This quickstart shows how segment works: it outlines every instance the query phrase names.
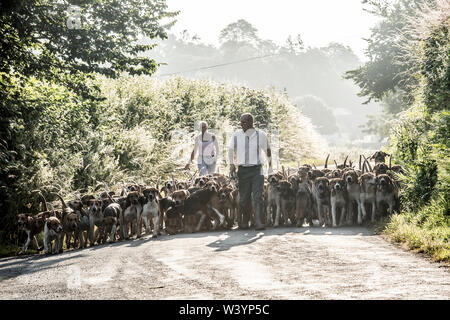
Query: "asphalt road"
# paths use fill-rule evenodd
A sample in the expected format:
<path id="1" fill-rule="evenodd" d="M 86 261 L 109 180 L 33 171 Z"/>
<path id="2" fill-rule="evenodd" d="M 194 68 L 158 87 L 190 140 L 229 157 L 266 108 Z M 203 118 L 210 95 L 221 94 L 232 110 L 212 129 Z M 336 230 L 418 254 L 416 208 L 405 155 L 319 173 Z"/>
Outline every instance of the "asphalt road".
<path id="1" fill-rule="evenodd" d="M 342 228 L 270 228 L 263 231 L 238 230 L 164 236 L 152 240 L 148 235 L 142 238 L 79 250 L 67 251 L 62 254 L 50 256 L 38 255 L 0 259 L 0 299 L 446 299 L 450 299 L 450 271 L 445 265 L 431 262 L 419 255 L 401 249 L 363 227 L 346 227 Z"/>

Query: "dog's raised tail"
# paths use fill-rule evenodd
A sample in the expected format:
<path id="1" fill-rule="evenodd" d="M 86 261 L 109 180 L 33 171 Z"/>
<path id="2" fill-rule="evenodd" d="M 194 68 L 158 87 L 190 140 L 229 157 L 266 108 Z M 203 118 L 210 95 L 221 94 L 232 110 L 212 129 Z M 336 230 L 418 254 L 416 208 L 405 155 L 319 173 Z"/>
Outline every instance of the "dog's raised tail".
<path id="1" fill-rule="evenodd" d="M 45 198 L 42 193 L 42 192 L 39 191 L 39 197 L 40 197 L 43 204 L 43 207 L 44 211 L 47 211 L 45 212 L 49 211 L 48 208 L 48 206 Z"/>
<path id="2" fill-rule="evenodd" d="M 107 196 L 112 203 L 116 203 L 116 202 L 111 196 L 109 193 L 110 192 L 105 193 L 107 194 Z"/>
<path id="3" fill-rule="evenodd" d="M 67 208 L 67 206 L 63 198 L 57 193 L 52 193 L 55 195 L 60 199 L 62 203 L 63 209 Z"/>
<path id="4" fill-rule="evenodd" d="M 159 185 L 161 178 L 160 176 L 159 176 L 156 182 L 156 185 L 155 187 L 158 191 L 159 189 Z"/>
<path id="5" fill-rule="evenodd" d="M 37 192 L 42 202 L 44 211 L 49 211 L 48 208 L 48 206 L 46 200 L 43 195 L 41 191 L 42 190 L 34 190 L 31 192 Z"/>
<path id="6" fill-rule="evenodd" d="M 195 179 L 196 174 L 198 173 L 198 169 L 197 169 L 192 176 L 190 180 L 189 186 L 190 184 L 190 187 L 193 183 Z"/>
<path id="7" fill-rule="evenodd" d="M 344 161 L 343 167 L 345 168 L 346 167 L 346 163 L 349 156 L 350 155 L 347 155 Z"/>
<path id="8" fill-rule="evenodd" d="M 286 172 L 285 171 L 284 166 L 282 166 L 282 173 L 283 177 L 287 180 Z"/>

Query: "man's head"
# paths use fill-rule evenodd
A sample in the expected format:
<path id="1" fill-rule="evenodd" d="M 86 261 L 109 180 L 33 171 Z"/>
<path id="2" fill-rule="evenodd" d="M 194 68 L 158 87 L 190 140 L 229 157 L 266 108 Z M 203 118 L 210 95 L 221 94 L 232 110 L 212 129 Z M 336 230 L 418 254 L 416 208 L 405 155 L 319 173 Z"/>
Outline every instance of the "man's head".
<path id="1" fill-rule="evenodd" d="M 249 113 L 243 113 L 240 119 L 241 126 L 244 132 L 248 129 L 252 128 L 253 126 L 253 116 Z"/>
<path id="2" fill-rule="evenodd" d="M 206 121 L 202 121 L 199 124 L 200 127 L 201 129 L 203 135 L 207 130 L 208 129 L 208 125 Z"/>

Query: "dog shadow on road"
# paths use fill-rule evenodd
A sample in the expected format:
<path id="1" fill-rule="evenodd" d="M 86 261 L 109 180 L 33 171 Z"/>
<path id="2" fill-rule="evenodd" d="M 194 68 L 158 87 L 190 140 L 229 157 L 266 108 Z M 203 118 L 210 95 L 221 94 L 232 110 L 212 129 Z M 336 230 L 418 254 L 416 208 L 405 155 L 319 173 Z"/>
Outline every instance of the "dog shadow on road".
<path id="1" fill-rule="evenodd" d="M 227 232 L 228 237 L 224 239 L 219 239 L 207 245 L 209 247 L 216 248 L 215 252 L 216 251 L 225 251 L 231 248 L 236 246 L 247 245 L 256 241 L 262 238 L 264 234 L 262 232 L 250 231 L 234 231 L 232 232 Z"/>
<path id="2" fill-rule="evenodd" d="M 371 230 L 363 227 L 324 228 L 320 227 L 283 227 L 281 228 L 268 228 L 263 231 L 258 231 L 250 230 L 246 231 L 238 230 L 234 230 L 231 232 L 227 232 L 228 237 L 224 239 L 219 239 L 207 245 L 208 246 L 217 249 L 214 251 L 225 251 L 235 246 L 246 245 L 259 240 L 264 236 L 283 235 L 300 235 L 309 236 L 313 235 L 320 236 L 328 235 L 351 236 L 371 236 L 375 234 Z"/>
<path id="3" fill-rule="evenodd" d="M 82 253 L 71 255 L 69 256 L 64 253 L 57 255 L 42 255 L 44 254 L 37 255 L 27 256 L 23 258 L 18 258 L 12 259 L 9 262 L 0 264 L 0 281 L 6 280 L 12 278 L 14 278 L 23 274 L 30 274 L 36 272 L 40 272 L 47 269 L 52 269 L 56 265 L 62 262 L 66 262 L 70 259 L 77 258 L 84 256 Z"/>
<path id="4" fill-rule="evenodd" d="M 92 250 L 97 250 L 106 247 L 117 247 L 122 246 L 137 247 L 147 243 L 155 241 L 159 242 L 168 241 L 179 238 L 201 238 L 211 236 L 227 235 L 228 237 L 224 239 L 219 239 L 214 241 L 207 245 L 208 246 L 217 249 L 214 251 L 225 251 L 235 246 L 246 245 L 254 242 L 260 239 L 264 236 L 291 234 L 296 234 L 308 236 L 316 235 L 330 235 L 367 236 L 371 236 L 375 234 L 369 228 L 356 226 L 332 228 L 322 227 L 290 227 L 268 228 L 262 231 L 256 231 L 251 229 L 247 230 L 221 230 L 193 233 L 181 233 L 174 235 L 164 235 L 153 238 L 149 235 L 144 235 L 137 239 L 133 237 L 124 241 L 119 241 L 112 243 L 99 245 L 89 248 Z"/>
<path id="5" fill-rule="evenodd" d="M 214 232 L 208 231 L 210 232 L 186 233 L 181 233 L 174 235 L 163 234 L 155 238 L 148 234 L 143 235 L 139 238 L 131 237 L 125 240 L 119 240 L 111 243 L 107 243 L 98 245 L 91 247 L 87 247 L 93 251 L 108 247 L 118 247 L 123 246 L 132 247 L 136 247 L 140 246 L 149 242 L 159 242 L 172 240 L 178 238 L 196 238 L 207 237 L 216 234 L 224 232 L 222 231 L 212 231 Z"/>
<path id="6" fill-rule="evenodd" d="M 268 229 L 268 233 L 266 235 L 300 234 L 303 235 L 316 235 L 321 236 L 325 235 L 354 236 L 373 236 L 374 234 L 373 230 L 369 229 L 369 228 L 357 226 L 341 227 L 331 228 L 333 227 L 321 227 L 316 226 L 312 227 L 290 227 L 274 228 Z"/>

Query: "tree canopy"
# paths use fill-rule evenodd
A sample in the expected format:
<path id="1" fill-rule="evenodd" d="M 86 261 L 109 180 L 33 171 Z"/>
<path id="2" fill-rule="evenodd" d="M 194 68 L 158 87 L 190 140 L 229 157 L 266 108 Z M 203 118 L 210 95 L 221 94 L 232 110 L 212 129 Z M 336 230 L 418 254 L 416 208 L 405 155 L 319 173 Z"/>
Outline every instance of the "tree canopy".
<path id="1" fill-rule="evenodd" d="M 219 39 L 222 43 L 227 41 L 234 42 L 247 42 L 255 44 L 260 41 L 259 37 L 257 34 L 257 29 L 253 27 L 250 23 L 243 19 L 240 19 L 235 22 L 231 23 L 221 30 Z"/>
<path id="2" fill-rule="evenodd" d="M 12 79 L 16 74 L 21 81 L 29 76 L 65 83 L 75 90 L 86 89 L 81 83 L 73 79 L 73 75 L 82 75 L 96 73 L 114 77 L 125 71 L 131 74 L 153 74 L 157 66 L 156 61 L 138 55 L 153 48 L 154 44 L 140 44 L 139 39 L 143 36 L 151 39 L 167 37 L 166 31 L 174 21 L 161 24 L 163 19 L 174 17 L 178 12 L 168 12 L 165 0 L 134 0 L 120 1 L 116 0 L 106 1 L 97 0 L 75 1 L 31 0 L 18 0 L 16 1 L 2 1 L 0 19 L 0 89 L 6 90 L 12 83 Z"/>
<path id="3" fill-rule="evenodd" d="M 366 10 L 383 19 L 372 30 L 371 36 L 366 40 L 368 44 L 366 52 L 369 61 L 357 69 L 351 70 L 346 73 L 346 79 L 352 79 L 361 89 L 358 95 L 367 97 L 367 102 L 373 100 L 380 101 L 390 94 L 394 94 L 400 92 L 406 103 L 411 103 L 412 99 L 411 94 L 411 88 L 417 85 L 417 79 L 407 72 L 412 66 L 412 61 L 405 59 L 405 52 L 408 42 L 414 37 L 410 34 L 412 19 L 419 14 L 424 3 L 431 3 L 435 0 L 401 0 L 390 3 L 384 0 L 364 0 L 363 2 L 368 6 Z"/>

